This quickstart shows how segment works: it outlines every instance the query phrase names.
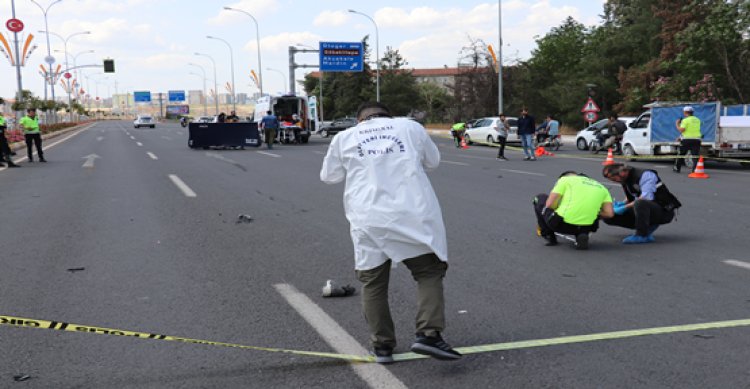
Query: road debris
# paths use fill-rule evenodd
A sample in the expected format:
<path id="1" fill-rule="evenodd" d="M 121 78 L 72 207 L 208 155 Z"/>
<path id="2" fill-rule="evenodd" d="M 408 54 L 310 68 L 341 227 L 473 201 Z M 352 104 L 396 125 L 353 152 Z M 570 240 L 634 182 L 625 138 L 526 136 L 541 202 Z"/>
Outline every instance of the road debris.
<path id="1" fill-rule="evenodd" d="M 348 284 L 340 287 L 335 285 L 332 280 L 327 280 L 326 285 L 322 289 L 322 297 L 344 297 L 353 295 L 355 292 L 355 288 Z"/>
<path id="2" fill-rule="evenodd" d="M 253 222 L 254 219 L 250 216 L 245 214 L 239 214 L 238 217 L 236 224 L 245 223 L 249 223 Z"/>

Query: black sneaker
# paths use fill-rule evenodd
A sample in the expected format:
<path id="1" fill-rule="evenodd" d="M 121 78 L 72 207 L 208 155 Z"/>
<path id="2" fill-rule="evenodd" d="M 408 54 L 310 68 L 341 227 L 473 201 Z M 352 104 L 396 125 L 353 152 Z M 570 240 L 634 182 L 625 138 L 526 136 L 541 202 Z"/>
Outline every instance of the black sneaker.
<path id="1" fill-rule="evenodd" d="M 455 360 L 460 359 L 463 355 L 452 349 L 450 345 L 444 341 L 439 333 L 434 336 L 427 336 L 423 333 L 417 333 L 417 338 L 411 347 L 411 351 L 418 354 L 427 355 L 440 360 Z"/>
<path id="2" fill-rule="evenodd" d="M 393 349 L 389 347 L 375 347 L 374 349 L 375 363 L 385 364 L 394 363 L 393 354 Z"/>
<path id="3" fill-rule="evenodd" d="M 582 234 L 577 234 L 575 239 L 576 241 L 575 245 L 577 250 L 587 250 L 589 245 L 589 234 L 587 233 L 580 233 Z"/>
<path id="4" fill-rule="evenodd" d="M 545 246 L 556 246 L 558 243 L 556 235 L 554 233 L 550 234 L 552 235 L 544 236 L 544 238 L 547 242 L 546 241 Z"/>

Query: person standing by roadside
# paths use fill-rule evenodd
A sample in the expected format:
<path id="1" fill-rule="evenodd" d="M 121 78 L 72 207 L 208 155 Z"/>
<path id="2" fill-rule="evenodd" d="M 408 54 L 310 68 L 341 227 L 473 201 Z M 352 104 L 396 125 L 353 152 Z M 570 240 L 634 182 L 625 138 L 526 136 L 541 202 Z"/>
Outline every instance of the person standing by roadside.
<path id="1" fill-rule="evenodd" d="M 391 363 L 396 342 L 395 330 L 389 307 L 388 290 L 391 268 L 402 261 L 410 271 L 417 284 L 418 298 L 418 310 L 416 318 L 416 339 L 410 351 L 444 360 L 456 360 L 462 356 L 443 340 L 441 334 L 445 326 L 443 279 L 448 268 L 446 232 L 438 200 L 425 170 L 437 168 L 440 161 L 440 153 L 424 128 L 417 122 L 404 118 L 392 118 L 386 106 L 375 102 L 366 102 L 359 106 L 356 126 L 335 136 L 331 142 L 320 172 L 320 179 L 325 183 L 334 184 L 345 180 L 344 205 L 355 253 L 355 267 L 357 278 L 363 283 L 362 302 L 376 361 L 380 363 Z"/>
<path id="2" fill-rule="evenodd" d="M 496 159 L 500 161 L 508 161 L 504 154 L 508 133 L 510 128 L 509 124 L 505 115 L 501 113 L 497 124 L 498 137 L 498 141 L 500 145 L 498 149 L 498 154 Z"/>
<path id="3" fill-rule="evenodd" d="M 276 132 L 279 127 L 279 120 L 270 110 L 266 112 L 266 116 L 263 117 L 260 124 L 264 132 L 264 138 L 267 144 L 267 149 L 272 149 L 274 141 L 276 137 Z"/>
<path id="4" fill-rule="evenodd" d="M 517 126 L 518 128 L 518 133 L 521 139 L 523 151 L 525 155 L 524 160 L 536 160 L 533 147 L 533 137 L 535 133 L 535 120 L 528 112 L 527 108 L 523 108 L 521 112 L 521 117 L 519 117 Z"/>
<path id="5" fill-rule="evenodd" d="M 32 143 L 36 146 L 37 153 L 40 162 L 47 162 L 44 157 L 44 153 L 42 147 L 42 140 L 40 128 L 36 114 L 36 110 L 30 107 L 27 111 L 27 115 L 22 118 L 19 122 L 19 124 L 23 129 L 25 137 L 25 141 L 27 148 L 27 154 L 29 162 L 33 162 Z"/>
<path id="6" fill-rule="evenodd" d="M 0 113 L 0 167 L 5 166 L 2 161 L 7 160 L 8 167 L 18 167 L 20 166 L 14 163 L 11 157 L 11 152 L 5 133 L 7 129 L 7 125 L 6 120 L 1 111 Z"/>
<path id="7" fill-rule="evenodd" d="M 684 118 L 676 121 L 675 125 L 677 129 L 681 134 L 679 139 L 680 145 L 679 156 L 675 160 L 673 171 L 680 174 L 681 168 L 684 164 L 684 157 L 689 151 L 693 158 L 697 158 L 700 152 L 702 136 L 701 129 L 701 120 L 694 116 L 694 110 L 690 105 L 683 108 Z M 694 171 L 696 165 L 694 162 L 692 171 Z"/>

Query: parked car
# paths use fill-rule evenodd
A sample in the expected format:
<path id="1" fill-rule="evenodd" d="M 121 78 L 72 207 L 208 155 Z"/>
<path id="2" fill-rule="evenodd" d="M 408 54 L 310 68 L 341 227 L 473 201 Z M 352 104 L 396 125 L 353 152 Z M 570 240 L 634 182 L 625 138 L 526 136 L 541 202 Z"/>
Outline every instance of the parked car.
<path id="1" fill-rule="evenodd" d="M 193 121 L 196 123 L 212 123 L 214 118 L 212 117 L 214 116 L 199 116 L 198 118 Z"/>
<path id="2" fill-rule="evenodd" d="M 323 137 L 327 137 L 332 136 L 351 127 L 357 126 L 357 122 L 356 118 L 350 117 L 344 117 L 346 118 L 335 119 L 330 125 L 324 126 L 320 129 L 320 135 Z"/>
<path id="3" fill-rule="evenodd" d="M 470 144 L 475 141 L 480 142 L 494 143 L 499 142 L 499 117 L 488 117 L 486 118 L 478 119 L 474 122 L 472 127 L 466 129 L 464 133 L 464 138 L 467 144 Z M 506 138 L 508 142 L 515 142 L 520 141 L 517 134 L 517 118 L 513 117 L 505 117 L 507 118 L 510 129 Z"/>
<path id="4" fill-rule="evenodd" d="M 134 128 L 146 127 L 155 128 L 155 120 L 149 115 L 138 115 L 134 121 Z"/>
<path id="5" fill-rule="evenodd" d="M 598 133 L 607 134 L 608 130 L 607 128 L 608 120 L 605 118 L 600 120 L 585 128 L 579 131 L 576 136 L 576 147 L 580 150 L 587 150 L 590 148 L 591 142 L 595 140 Z M 623 121 L 627 126 L 637 118 L 633 117 L 619 117 L 619 120 Z"/>

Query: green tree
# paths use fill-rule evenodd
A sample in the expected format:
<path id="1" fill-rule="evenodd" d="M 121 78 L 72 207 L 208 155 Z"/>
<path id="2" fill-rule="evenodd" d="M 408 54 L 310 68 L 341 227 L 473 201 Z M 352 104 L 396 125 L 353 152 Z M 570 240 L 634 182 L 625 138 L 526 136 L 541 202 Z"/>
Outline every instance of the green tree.
<path id="1" fill-rule="evenodd" d="M 459 72 L 455 77 L 455 82 L 453 89 L 455 101 L 455 109 L 452 121 L 456 121 L 498 114 L 497 75 L 494 69 L 491 55 L 488 50 L 486 45 L 482 40 L 469 38 L 469 44 L 460 50 L 458 64 Z"/>
<path id="2" fill-rule="evenodd" d="M 407 63 L 397 50 L 388 48 L 380 61 L 381 69 L 380 92 L 381 102 L 387 106 L 393 115 L 400 116 L 404 116 L 414 111 L 419 98 L 419 92 L 415 78 L 412 76 L 412 72 L 404 68 Z"/>
<path id="3" fill-rule="evenodd" d="M 452 109 L 454 104 L 454 99 L 445 89 L 431 82 L 421 82 L 417 86 L 419 97 L 419 102 L 418 107 L 425 111 L 426 121 L 432 123 L 438 122 L 451 121 L 455 114 Z"/>

